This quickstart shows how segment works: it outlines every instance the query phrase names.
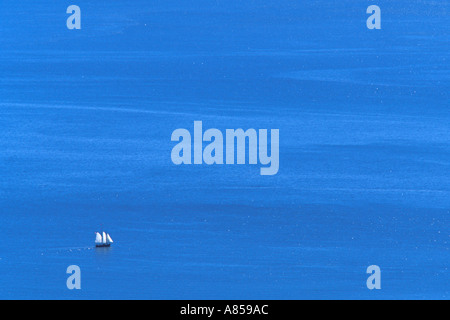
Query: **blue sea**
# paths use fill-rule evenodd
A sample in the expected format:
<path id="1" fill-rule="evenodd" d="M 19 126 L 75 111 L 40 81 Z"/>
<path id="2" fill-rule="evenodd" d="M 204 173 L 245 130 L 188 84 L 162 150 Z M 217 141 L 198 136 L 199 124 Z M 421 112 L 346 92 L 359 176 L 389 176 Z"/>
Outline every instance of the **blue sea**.
<path id="1" fill-rule="evenodd" d="M 0 299 L 449 299 L 450 181 L 450 2 L 442 0 L 343 0 L 339 1 L 237 0 L 30 1 L 2 0 L 0 4 Z M 202 121 L 204 129 L 280 129 L 280 171 L 274 176 L 261 176 L 260 165 L 173 165 L 171 133 L 180 127 L 193 131 L 194 121 Z M 73 3 L 81 8 L 81 30 L 68 30 L 66 8 Z M 374 4 L 381 8 L 381 30 L 368 30 L 366 8 Z M 368 290 L 366 268 L 372 264 L 381 268 L 381 289 Z M 81 290 L 68 290 L 66 283 L 70 264 L 81 268 Z M 108 231 L 115 241 L 111 249 L 94 248 L 95 231 Z"/>

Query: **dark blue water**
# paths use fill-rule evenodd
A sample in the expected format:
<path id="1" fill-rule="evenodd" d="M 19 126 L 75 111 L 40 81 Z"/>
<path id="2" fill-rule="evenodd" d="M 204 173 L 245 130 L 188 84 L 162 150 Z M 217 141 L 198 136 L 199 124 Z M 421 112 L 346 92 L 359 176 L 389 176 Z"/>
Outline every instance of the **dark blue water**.
<path id="1" fill-rule="evenodd" d="M 204 1 L 78 1 L 71 3 L 1 0 L 0 13 L 0 298 L 114 299 L 217 299 L 382 298 L 445 299 L 449 297 L 450 157 L 450 27 L 448 23 L 450 4 L 443 1 L 349 1 L 225 0 Z M 193 121 L 202 120 L 204 128 L 280 129 L 280 170 L 276 176 L 260 176 L 259 165 L 175 166 L 171 161 L 171 133 L 178 128 L 193 130 Z M 377 3 L 382 10 L 382 30 L 366 29 L 366 7 Z M 366 286 L 366 268 L 374 263 L 382 269 L 382 289 L 370 291 Z M 66 29 L 66 7 L 74 3 L 82 10 L 82 30 Z M 66 267 L 77 264 L 82 270 L 82 290 L 66 289 Z M 107 230 L 116 241 L 111 249 L 93 249 L 94 231 Z"/>

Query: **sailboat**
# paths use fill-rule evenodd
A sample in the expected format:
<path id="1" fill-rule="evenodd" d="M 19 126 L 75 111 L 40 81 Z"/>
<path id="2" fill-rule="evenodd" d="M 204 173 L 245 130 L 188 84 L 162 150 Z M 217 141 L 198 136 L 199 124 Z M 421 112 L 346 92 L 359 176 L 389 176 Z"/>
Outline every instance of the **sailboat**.
<path id="1" fill-rule="evenodd" d="M 113 242 L 113 241 L 109 234 L 102 232 L 102 234 L 95 232 L 96 236 L 95 243 L 96 247 L 110 247 Z"/>

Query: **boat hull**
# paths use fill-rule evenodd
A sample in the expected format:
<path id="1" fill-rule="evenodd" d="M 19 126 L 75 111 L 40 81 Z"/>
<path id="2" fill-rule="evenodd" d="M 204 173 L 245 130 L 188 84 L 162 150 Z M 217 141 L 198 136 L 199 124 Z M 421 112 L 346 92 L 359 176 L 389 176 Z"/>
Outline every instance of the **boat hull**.
<path id="1" fill-rule="evenodd" d="M 104 247 L 109 247 L 112 245 L 110 244 L 97 244 L 96 246 L 97 248 Z"/>

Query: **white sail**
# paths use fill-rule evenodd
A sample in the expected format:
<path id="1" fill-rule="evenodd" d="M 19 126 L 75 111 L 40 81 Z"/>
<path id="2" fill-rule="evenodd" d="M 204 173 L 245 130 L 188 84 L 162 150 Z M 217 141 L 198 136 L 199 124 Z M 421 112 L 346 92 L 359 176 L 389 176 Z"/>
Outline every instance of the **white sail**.
<path id="1" fill-rule="evenodd" d="M 107 239 L 108 243 L 113 243 L 113 241 L 109 234 L 107 234 Z"/>
<path id="2" fill-rule="evenodd" d="M 107 233 L 103 232 L 102 241 L 102 243 L 106 244 L 107 243 L 106 234 Z"/>
<path id="3" fill-rule="evenodd" d="M 101 244 L 102 242 L 102 235 L 101 237 L 100 233 L 96 232 L 96 236 L 95 243 L 97 244 Z"/>

